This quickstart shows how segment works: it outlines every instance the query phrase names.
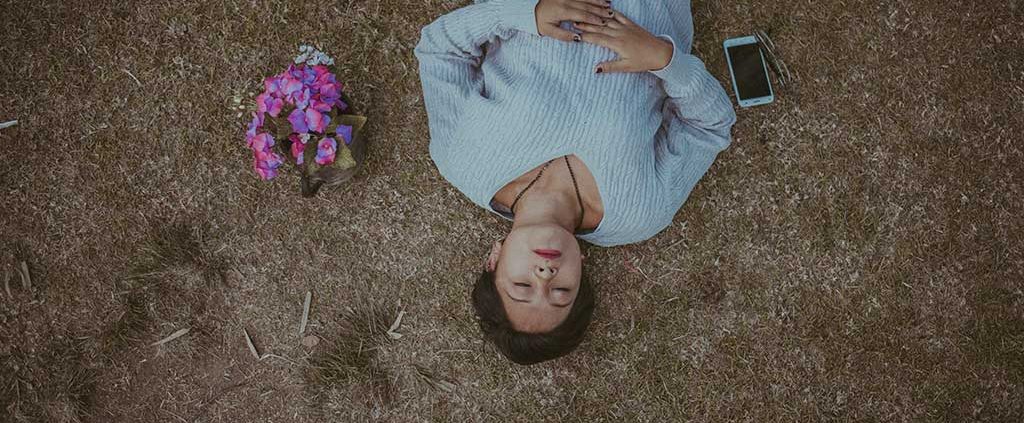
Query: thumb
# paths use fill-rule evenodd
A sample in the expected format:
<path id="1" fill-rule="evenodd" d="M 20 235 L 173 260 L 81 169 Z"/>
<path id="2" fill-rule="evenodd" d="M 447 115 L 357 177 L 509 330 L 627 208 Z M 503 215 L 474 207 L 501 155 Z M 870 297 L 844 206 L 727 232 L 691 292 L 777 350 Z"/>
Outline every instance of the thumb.
<path id="1" fill-rule="evenodd" d="M 595 68 L 595 73 L 615 73 L 628 72 L 628 66 L 626 61 L 621 59 L 609 61 L 598 64 Z"/>
<path id="2" fill-rule="evenodd" d="M 542 35 L 557 39 L 563 41 L 569 42 L 576 41 L 578 35 L 570 31 L 563 29 L 556 25 L 548 25 L 545 31 L 542 31 Z"/>

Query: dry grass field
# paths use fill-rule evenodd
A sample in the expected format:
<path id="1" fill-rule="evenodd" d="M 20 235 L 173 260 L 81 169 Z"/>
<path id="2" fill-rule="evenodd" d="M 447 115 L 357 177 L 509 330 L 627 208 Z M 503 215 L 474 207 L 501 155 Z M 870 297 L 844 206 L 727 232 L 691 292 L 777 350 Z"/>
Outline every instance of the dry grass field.
<path id="1" fill-rule="evenodd" d="M 0 122 L 18 118 L 19 125 L 0 130 L 0 275 L 10 288 L 0 288 L 0 421 L 6 422 L 717 421 L 1020 422 L 1024 407 L 1024 3 L 1014 0 L 945 1 L 927 0 L 694 0 L 696 52 L 723 83 L 729 79 L 720 42 L 762 28 L 772 35 L 799 81 L 770 106 L 739 111 L 732 147 L 722 154 L 668 229 L 648 242 L 616 249 L 588 248 L 599 298 L 595 321 L 581 349 L 566 358 L 532 367 L 513 366 L 480 338 L 467 296 L 487 249 L 509 226 L 471 204 L 441 178 L 427 155 L 428 134 L 414 50 L 421 27 L 467 0 L 158 1 L 0 1 Z M 294 173 L 266 183 L 254 177 L 233 97 L 249 97 L 264 76 L 281 71 L 301 43 L 317 43 L 337 58 L 336 71 L 359 110 L 369 116 L 370 158 L 354 184 L 303 200 Z M 314 294 L 305 336 L 298 331 L 306 291 Z M 386 333 L 400 311 L 405 311 L 396 339 Z M 190 332 L 160 346 L 150 345 L 185 327 Z M 26 263 L 32 283 L 22 284 L 20 263 Z M 265 358 L 252 357 L 243 331 Z"/>

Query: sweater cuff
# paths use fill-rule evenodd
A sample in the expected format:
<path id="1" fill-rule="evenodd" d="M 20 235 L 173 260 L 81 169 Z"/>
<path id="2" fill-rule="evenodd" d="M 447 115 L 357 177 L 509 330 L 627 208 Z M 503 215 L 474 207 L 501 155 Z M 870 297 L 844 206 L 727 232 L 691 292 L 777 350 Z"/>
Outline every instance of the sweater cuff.
<path id="1" fill-rule="evenodd" d="M 539 35 L 538 29 L 536 23 L 535 10 L 539 0 L 491 0 L 498 8 L 500 22 L 503 26 L 533 35 Z"/>
<path id="2" fill-rule="evenodd" d="M 702 61 L 695 56 L 686 53 L 681 50 L 672 37 L 665 35 L 659 35 L 658 37 L 666 40 L 673 44 L 673 55 L 668 65 L 661 69 L 650 71 L 650 72 L 664 81 L 667 89 L 671 85 L 672 90 L 666 89 L 674 97 L 682 97 L 686 91 L 691 91 L 694 87 L 695 77 L 704 71 L 704 65 Z"/>

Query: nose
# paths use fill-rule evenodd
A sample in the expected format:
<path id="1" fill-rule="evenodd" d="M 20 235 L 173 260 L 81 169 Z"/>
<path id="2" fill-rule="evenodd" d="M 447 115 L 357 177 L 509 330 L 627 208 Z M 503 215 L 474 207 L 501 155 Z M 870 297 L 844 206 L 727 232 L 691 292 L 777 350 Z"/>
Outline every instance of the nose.
<path id="1" fill-rule="evenodd" d="M 557 274 L 558 270 L 557 268 L 550 265 L 541 265 L 536 268 L 535 272 L 540 279 L 545 280 L 549 280 L 553 278 Z"/>

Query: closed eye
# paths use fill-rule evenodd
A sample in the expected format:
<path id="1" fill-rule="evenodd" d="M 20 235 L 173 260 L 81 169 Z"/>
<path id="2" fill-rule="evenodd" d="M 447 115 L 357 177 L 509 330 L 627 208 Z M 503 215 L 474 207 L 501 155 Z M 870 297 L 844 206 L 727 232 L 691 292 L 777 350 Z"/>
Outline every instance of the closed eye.
<path id="1" fill-rule="evenodd" d="M 528 287 L 531 285 L 524 283 L 519 282 L 514 284 L 516 286 L 524 287 Z"/>

